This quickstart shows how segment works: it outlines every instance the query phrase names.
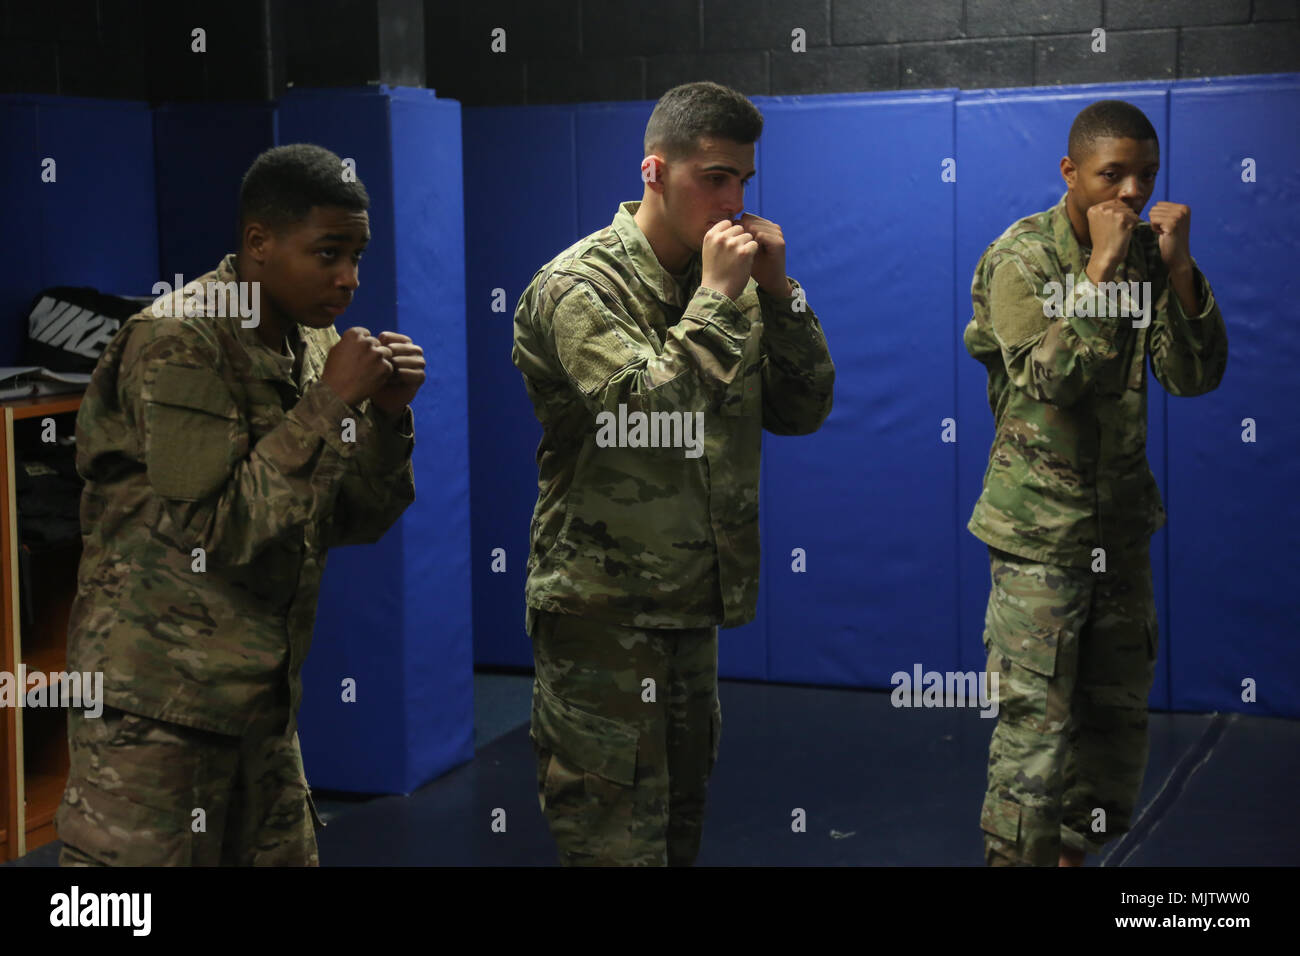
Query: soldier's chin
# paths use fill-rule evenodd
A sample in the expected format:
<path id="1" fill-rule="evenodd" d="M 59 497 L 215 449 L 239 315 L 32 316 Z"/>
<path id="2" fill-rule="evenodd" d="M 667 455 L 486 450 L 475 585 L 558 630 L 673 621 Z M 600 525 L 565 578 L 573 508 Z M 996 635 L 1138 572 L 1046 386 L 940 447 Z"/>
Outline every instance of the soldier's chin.
<path id="1" fill-rule="evenodd" d="M 335 321 L 335 317 L 325 312 L 317 312 L 296 316 L 296 321 L 300 325 L 315 329 L 323 329 L 333 325 Z"/>

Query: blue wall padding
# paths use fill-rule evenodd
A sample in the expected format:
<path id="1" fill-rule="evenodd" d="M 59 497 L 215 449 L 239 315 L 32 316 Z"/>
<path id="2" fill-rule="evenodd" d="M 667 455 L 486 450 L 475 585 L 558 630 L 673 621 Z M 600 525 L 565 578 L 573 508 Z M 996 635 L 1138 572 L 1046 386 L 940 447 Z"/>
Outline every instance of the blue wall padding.
<path id="1" fill-rule="evenodd" d="M 1192 710 L 1228 710 L 1296 717 L 1300 710 L 1300 646 L 1297 642 L 1297 533 L 1300 529 L 1300 340 L 1294 320 L 1300 298 L 1300 247 L 1295 216 L 1300 204 L 1300 78 L 1293 76 L 1240 84 L 1178 85 L 1170 92 L 1171 157 L 1168 198 L 1192 207 L 1191 250 L 1213 286 L 1229 329 L 1229 363 L 1220 389 L 1202 398 L 1169 398 L 1170 550 L 1173 708 Z M 1255 183 L 1242 182 L 1243 159 L 1255 160 Z M 1243 680 L 1256 682 L 1256 703 L 1243 702 Z M 1245 418 L 1255 420 L 1256 442 L 1242 442 Z"/>
<path id="2" fill-rule="evenodd" d="M 158 261 L 155 206 L 152 119 L 148 107 L 142 103 L 42 96 L 0 96 L 1 198 L 6 210 L 5 269 L 0 281 L 0 364 L 17 364 L 26 332 L 26 309 L 38 291 L 53 285 L 84 285 L 117 294 L 147 294 L 156 280 Z M 42 182 L 42 160 L 55 160 L 56 181 Z"/>
<path id="3" fill-rule="evenodd" d="M 888 686 L 892 672 L 938 668 L 955 657 L 954 519 L 954 445 L 941 441 L 941 421 L 953 415 L 953 343 L 949 323 L 952 253 L 947 234 L 953 217 L 954 186 L 941 181 L 941 161 L 953 155 L 951 94 L 841 96 L 765 101 L 761 167 L 763 215 L 781 224 L 787 245 L 787 271 L 803 285 L 824 329 L 837 370 L 834 409 L 821 430 L 811 436 L 765 437 L 765 605 L 770 679 L 804 683 Z M 807 572 L 792 571 L 794 548 L 807 552 Z"/>
<path id="4" fill-rule="evenodd" d="M 238 196 L 243 177 L 258 154 L 275 145 L 275 110 L 272 104 L 225 103 L 185 103 L 160 106 L 154 112 L 154 132 L 161 278 L 172 285 L 178 272 L 188 281 L 213 269 L 225 254 L 237 251 Z"/>
<path id="5" fill-rule="evenodd" d="M 583 236 L 610 225 L 620 202 L 641 200 L 644 187 L 640 167 L 644 154 L 643 142 L 645 127 L 653 108 L 653 102 L 585 104 L 577 107 L 575 113 L 575 150 L 577 159 L 578 227 Z"/>
<path id="6" fill-rule="evenodd" d="M 338 326 L 403 332 L 425 348 L 428 381 L 416 400 L 416 500 L 379 543 L 332 551 L 322 588 L 314 645 L 304 670 L 304 700 L 301 718 L 303 755 L 314 786 L 369 792 L 406 792 L 472 757 L 472 683 L 468 512 L 463 273 L 459 104 L 438 102 L 430 91 L 377 89 L 293 92 L 280 101 L 279 142 L 315 142 L 353 160 L 370 196 L 371 242 L 363 260 L 355 303 Z M 340 687 L 347 677 L 356 680 L 356 702 L 343 702 Z"/>
<path id="7" fill-rule="evenodd" d="M 513 316 L 520 294 L 540 266 L 577 239 L 573 111 L 566 107 L 464 109 L 463 140 L 467 161 L 464 171 L 467 341 L 472 372 L 469 379 L 471 520 L 476 664 L 532 668 L 532 651 L 525 629 L 524 570 L 528 552 L 530 523 L 537 495 L 536 450 L 542 433 L 518 370 L 512 363 Z M 492 571 L 494 549 L 504 550 L 505 572 Z"/>
<path id="8" fill-rule="evenodd" d="M 1283 544 L 1262 544 L 1265 525 L 1283 542 L 1296 537 L 1294 423 L 1273 413 L 1261 442 L 1238 449 L 1241 419 L 1287 382 L 1297 341 L 1282 304 L 1293 300 L 1296 229 L 1286 212 L 1295 199 L 1294 126 L 1296 77 L 1287 76 L 1003 91 L 756 98 L 767 119 L 749 209 L 781 223 L 789 245 L 788 271 L 806 285 L 837 363 L 836 409 L 816 436 L 766 439 L 762 490 L 763 580 L 756 623 L 721 633 L 723 675 L 888 688 L 890 674 L 919 662 L 925 669 L 979 669 L 985 664 L 981 638 L 989 585 L 986 547 L 965 530 L 986 466 L 993 431 L 984 370 L 962 346 L 973 269 L 984 248 L 1017 218 L 1053 205 L 1064 191 L 1058 168 L 1073 115 L 1097 98 L 1124 98 L 1144 108 L 1161 138 L 1163 168 L 1153 201 L 1167 197 L 1194 206 L 1193 250 L 1219 291 L 1233 344 L 1227 385 L 1195 401 L 1170 399 L 1150 376 L 1148 457 L 1169 509 L 1171 526 L 1151 541 L 1162 657 L 1150 699 L 1152 706 L 1299 714 L 1296 655 L 1282 643 L 1298 608 Z M 513 209 L 523 195 L 546 204 L 515 247 L 504 247 L 495 231 L 467 229 L 469 275 L 505 256 L 515 274 L 511 310 L 532 271 L 564 247 L 608 222 L 618 201 L 640 195 L 636 169 L 648 103 L 465 111 L 467 153 L 481 169 L 466 172 L 466 209 Z M 495 539 L 519 538 L 535 498 L 534 433 L 521 438 L 519 401 L 493 389 L 509 378 L 506 322 L 485 331 L 471 322 L 470 365 L 482 379 L 483 400 L 473 404 L 474 449 L 476 605 L 508 603 L 503 632 L 477 636 L 478 663 L 528 663 L 513 617 L 523 579 L 482 573 L 488 524 Z M 513 179 L 496 172 L 489 145 L 509 136 L 505 128 L 530 131 L 534 150 Z M 1249 188 L 1238 183 L 1247 140 L 1267 174 Z M 1245 321 L 1262 343 L 1264 329 L 1279 329 L 1264 360 L 1239 341 Z M 1240 702 L 1240 679 L 1269 676 L 1258 706 Z M 1234 180 L 1203 159 L 1206 141 L 1233 157 Z M 1186 96 L 1196 140 L 1167 115 Z M 1209 640 L 1237 647 L 1231 666 L 1199 648 Z M 957 419 L 956 446 L 940 442 L 940 420 Z M 790 571 L 794 547 L 806 548 L 808 573 Z M 940 162 L 957 159 L 957 183 L 942 183 Z M 1207 222 L 1207 214 L 1229 199 L 1243 207 Z M 1233 123 L 1200 112 L 1203 103 L 1220 104 Z M 1176 412 L 1187 417 L 1181 431 L 1165 423 Z M 1258 392 L 1231 400 L 1233 386 Z M 1216 512 L 1208 525 L 1197 519 L 1208 507 Z"/>
<path id="9" fill-rule="evenodd" d="M 1192 251 L 1212 282 L 1228 324 L 1231 352 L 1225 384 L 1207 397 L 1172 399 L 1149 377 L 1149 455 L 1171 522 L 1152 542 L 1163 655 L 1151 697 L 1153 706 L 1300 716 L 1300 658 L 1292 639 L 1298 606 L 1291 544 L 1300 530 L 1297 394 L 1296 275 L 1300 77 L 1286 76 L 1010 91 L 892 93 L 756 99 L 766 117 L 749 208 L 784 226 L 790 271 L 807 289 L 837 362 L 836 407 L 817 435 L 765 439 L 761 513 L 764 553 L 758 620 L 720 634 L 723 676 L 884 688 L 895 670 L 979 669 L 988 577 L 986 549 L 965 530 L 993 438 L 983 370 L 962 347 L 972 270 L 984 248 L 1016 218 L 1052 205 L 1064 190 L 1057 168 L 1072 116 L 1089 101 L 1116 96 L 1141 105 L 1161 135 L 1162 170 L 1155 194 L 1193 207 Z M 65 282 L 136 294 L 178 271 L 190 279 L 232 247 L 234 197 L 249 160 L 272 142 L 317 141 L 354 160 L 372 198 L 372 237 L 355 306 L 339 325 L 403 330 L 427 348 L 428 385 L 417 400 L 417 502 L 379 544 L 330 555 L 302 717 L 304 751 L 314 786 L 402 793 L 472 755 L 470 658 L 482 665 L 531 666 L 522 593 L 540 430 L 511 357 L 513 307 L 537 267 L 610 220 L 619 202 L 640 198 L 641 137 L 652 103 L 465 109 L 420 90 L 293 91 L 278 105 L 176 107 L 30 96 L 0 97 L 0 198 L 11 213 L 0 302 L 0 363 L 17 361 L 26 303 L 40 288 Z M 58 159 L 58 184 L 40 183 L 40 158 Z M 957 419 L 956 445 L 940 442 L 943 418 Z M 357 703 L 340 701 L 343 678 L 357 680 Z M 791 572 L 791 549 L 805 549 L 808 572 Z M 1256 420 L 1257 442 L 1241 442 L 1242 418 Z M 957 183 L 942 182 L 941 162 L 957 159 Z M 1256 704 L 1240 700 L 1244 679 L 1258 681 Z M 1241 182 L 1243 158 L 1257 161 L 1256 183 Z M 492 572 L 493 549 L 505 549 L 506 572 Z"/>
<path id="10" fill-rule="evenodd" d="M 956 232 L 955 316 L 951 334 L 958 347 L 957 384 L 959 415 L 963 428 L 958 444 L 958 500 L 960 591 L 961 670 L 978 669 L 986 663 L 981 638 L 990 585 L 988 547 L 964 529 L 980 493 L 994 432 L 992 414 L 987 401 L 987 370 L 966 351 L 961 338 L 972 314 L 970 287 L 976 264 L 988 245 L 1017 219 L 1053 206 L 1066 189 L 1058 164 L 1066 153 L 1068 130 L 1076 114 L 1090 102 L 1108 98 L 1124 99 L 1142 109 L 1154 126 L 1163 148 L 1167 141 L 1165 85 L 1139 84 L 1024 91 L 993 91 L 960 95 L 957 105 L 958 182 Z M 1148 458 L 1159 487 L 1168 487 L 1164 464 L 1164 392 L 1154 378 L 1148 375 Z M 1152 538 L 1152 562 L 1161 638 L 1167 638 L 1164 532 Z M 1168 707 L 1167 654 L 1161 654 L 1150 701 L 1153 707 Z M 1165 197 L 1166 174 L 1159 175 L 1152 203 Z"/>

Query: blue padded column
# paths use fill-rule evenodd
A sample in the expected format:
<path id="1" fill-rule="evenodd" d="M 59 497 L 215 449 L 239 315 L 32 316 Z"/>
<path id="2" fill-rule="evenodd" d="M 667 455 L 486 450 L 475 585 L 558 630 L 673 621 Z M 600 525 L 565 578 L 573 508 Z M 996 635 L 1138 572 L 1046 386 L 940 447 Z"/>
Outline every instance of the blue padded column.
<path id="1" fill-rule="evenodd" d="M 437 100 L 431 90 L 379 89 L 291 91 L 279 109 L 279 143 L 315 142 L 355 161 L 357 173 L 369 192 L 372 239 L 364 261 L 356 300 L 339 326 L 401 331 L 425 348 L 428 381 L 414 403 L 416 446 L 414 454 L 417 499 L 379 543 L 332 551 L 322 588 L 314 645 L 305 667 L 301 738 L 309 778 L 316 787 L 372 792 L 407 792 L 472 757 L 472 652 L 468 464 L 460 104 Z M 346 677 L 356 680 L 356 702 L 343 703 L 340 686 Z"/>
<path id="2" fill-rule="evenodd" d="M 1175 85 L 1171 92 L 1169 198 L 1192 207 L 1191 250 L 1213 287 L 1228 329 L 1230 361 L 1220 389 L 1199 398 L 1169 398 L 1171 619 L 1177 635 L 1172 662 L 1173 708 L 1300 717 L 1300 653 L 1296 639 L 1297 600 L 1295 543 L 1300 532 L 1300 421 L 1293 410 L 1300 404 L 1300 337 L 1296 333 L 1294 304 L 1300 296 L 1295 210 L 1300 203 L 1296 158 L 1300 148 L 1300 77 L 1292 76 Z M 1242 681 L 1257 681 L 1257 702 L 1242 702 Z M 1242 442 L 1243 420 L 1255 420 L 1255 443 Z M 1254 182 L 1243 182 L 1243 160 L 1254 159 Z"/>
<path id="3" fill-rule="evenodd" d="M 1155 128 L 1161 144 L 1163 170 L 1169 169 L 1165 90 L 1158 84 L 979 92 L 959 96 L 957 107 L 958 190 L 956 228 L 955 320 L 950 333 L 957 349 L 957 398 L 963 430 L 958 445 L 958 502 L 961 660 L 963 669 L 979 669 L 986 663 L 981 639 L 990 584 L 987 546 L 965 529 L 981 489 L 994 433 L 992 415 L 988 403 L 986 368 L 969 355 L 961 339 L 972 314 L 970 287 L 976 263 L 990 243 L 1017 219 L 1053 206 L 1065 191 L 1058 160 L 1066 153 L 1069 128 L 1079 110 L 1099 99 L 1123 99 L 1143 110 Z M 1151 555 L 1163 647 L 1149 704 L 1160 709 L 1168 706 L 1168 626 L 1164 531 L 1152 538 Z M 1165 394 L 1153 376 L 1148 376 L 1148 459 L 1162 493 L 1169 489 L 1164 459 Z M 1164 199 L 1168 172 L 1161 171 L 1151 203 Z"/>

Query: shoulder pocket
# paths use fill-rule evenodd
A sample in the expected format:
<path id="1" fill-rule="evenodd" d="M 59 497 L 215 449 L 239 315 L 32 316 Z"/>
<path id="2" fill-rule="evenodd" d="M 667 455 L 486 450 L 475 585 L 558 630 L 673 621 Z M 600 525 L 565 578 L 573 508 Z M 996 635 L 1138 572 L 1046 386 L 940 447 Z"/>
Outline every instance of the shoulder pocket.
<path id="1" fill-rule="evenodd" d="M 222 486 L 244 452 L 245 438 L 236 404 L 226 383 L 212 371 L 178 366 L 162 366 L 145 394 L 147 439 L 146 452 L 148 475 L 154 492 L 163 497 L 184 500 L 200 500 Z"/>

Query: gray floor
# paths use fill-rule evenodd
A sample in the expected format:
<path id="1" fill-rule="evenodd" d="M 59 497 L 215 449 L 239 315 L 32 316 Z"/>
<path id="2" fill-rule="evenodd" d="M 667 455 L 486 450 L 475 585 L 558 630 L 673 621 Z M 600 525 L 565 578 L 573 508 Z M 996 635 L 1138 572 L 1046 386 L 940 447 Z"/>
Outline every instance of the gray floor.
<path id="1" fill-rule="evenodd" d="M 989 736 L 995 724 L 971 711 L 940 709 L 894 710 L 888 693 L 722 681 L 723 734 L 720 758 L 710 785 L 709 808 L 698 863 L 717 866 L 810 865 L 982 865 L 978 820 Z M 1121 866 L 1300 865 L 1300 833 L 1294 795 L 1300 787 L 1300 722 L 1228 714 L 1151 714 L 1151 752 L 1134 830 L 1088 865 Z M 317 836 L 325 865 L 554 865 L 555 850 L 536 800 L 535 765 L 527 735 L 532 679 L 527 673 L 475 675 L 475 759 L 406 796 L 323 795 L 318 804 L 327 825 Z M 57 862 L 58 843 L 32 852 L 12 865 L 49 866 Z M 509 815 L 507 833 L 494 832 L 485 822 L 502 809 Z M 793 807 L 806 812 L 807 830 L 797 833 L 789 826 Z"/>

